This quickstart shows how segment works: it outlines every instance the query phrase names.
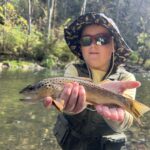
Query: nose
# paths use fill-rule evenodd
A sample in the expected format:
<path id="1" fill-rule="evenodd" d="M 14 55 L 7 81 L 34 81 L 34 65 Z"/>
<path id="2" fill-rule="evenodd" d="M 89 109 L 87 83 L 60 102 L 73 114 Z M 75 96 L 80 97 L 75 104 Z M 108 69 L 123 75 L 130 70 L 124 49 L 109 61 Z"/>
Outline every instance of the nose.
<path id="1" fill-rule="evenodd" d="M 95 49 L 97 46 L 96 41 L 93 41 L 90 46 L 91 49 Z"/>

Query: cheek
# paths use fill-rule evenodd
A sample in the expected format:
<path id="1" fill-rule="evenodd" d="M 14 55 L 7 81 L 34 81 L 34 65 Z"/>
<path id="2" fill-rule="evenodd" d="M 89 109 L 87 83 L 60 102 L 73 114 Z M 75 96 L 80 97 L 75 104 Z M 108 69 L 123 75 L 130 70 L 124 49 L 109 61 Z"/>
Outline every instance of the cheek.
<path id="1" fill-rule="evenodd" d="M 83 56 L 85 60 L 85 57 L 89 56 L 88 55 L 88 48 L 84 47 L 84 48 L 81 47 L 82 56 Z"/>
<path id="2" fill-rule="evenodd" d="M 112 55 L 112 51 L 111 50 L 109 51 L 105 51 L 103 54 L 105 58 L 110 59 Z"/>
<path id="3" fill-rule="evenodd" d="M 113 48 L 109 46 L 104 48 L 101 50 L 101 56 L 106 58 L 110 59 L 113 51 L 112 49 Z"/>

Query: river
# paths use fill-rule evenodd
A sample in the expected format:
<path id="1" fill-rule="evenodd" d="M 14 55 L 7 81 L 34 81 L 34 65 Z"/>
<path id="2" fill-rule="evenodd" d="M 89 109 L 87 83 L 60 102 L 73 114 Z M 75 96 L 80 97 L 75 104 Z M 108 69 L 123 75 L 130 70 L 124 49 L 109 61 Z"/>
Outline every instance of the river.
<path id="1" fill-rule="evenodd" d="M 28 84 L 32 83 L 51 76 L 55 76 L 63 72 L 52 71 L 48 71 L 34 72 L 22 72 L 18 71 L 14 72 L 6 71 L 0 73 L 0 150 L 60 150 L 52 131 L 58 112 L 55 108 L 49 110 L 44 108 L 42 103 L 38 103 L 34 105 L 25 104 L 19 101 L 20 96 L 19 92 L 22 88 Z M 140 150 L 146 150 L 150 149 L 150 113 L 146 113 L 143 118 L 142 116 L 143 127 L 139 127 L 136 123 L 128 130 L 126 132 L 128 139 L 127 145 L 129 150 L 139 149 Z M 137 79 L 142 82 L 142 86 L 137 90 L 137 99 L 150 106 L 150 96 L 149 92 L 150 86 L 150 74 L 136 74 Z"/>

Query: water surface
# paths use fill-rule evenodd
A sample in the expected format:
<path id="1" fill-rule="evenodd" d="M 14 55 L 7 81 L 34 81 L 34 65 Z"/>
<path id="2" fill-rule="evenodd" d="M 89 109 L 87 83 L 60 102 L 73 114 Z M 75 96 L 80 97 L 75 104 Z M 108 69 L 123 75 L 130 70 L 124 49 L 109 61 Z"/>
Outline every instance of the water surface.
<path id="1" fill-rule="evenodd" d="M 56 118 L 58 111 L 53 108 L 50 110 L 45 109 L 41 102 L 35 105 L 31 105 L 25 104 L 19 101 L 20 96 L 18 93 L 22 88 L 28 84 L 32 83 L 51 76 L 55 76 L 63 72 L 50 71 L 32 72 L 9 72 L 8 71 L 0 73 L 0 150 L 56 150 L 60 150 L 60 149 L 56 141 L 52 131 Z M 128 149 L 140 149 L 138 150 L 150 149 L 150 113 L 148 113 L 141 119 L 144 124 L 142 128 L 137 126 L 135 123 L 126 133 L 128 137 Z M 150 96 L 149 92 L 150 86 L 150 76 L 147 74 L 138 74 L 136 76 L 138 80 L 142 82 L 142 86 L 138 89 L 137 94 L 137 99 L 141 100 L 144 104 L 150 105 Z"/>

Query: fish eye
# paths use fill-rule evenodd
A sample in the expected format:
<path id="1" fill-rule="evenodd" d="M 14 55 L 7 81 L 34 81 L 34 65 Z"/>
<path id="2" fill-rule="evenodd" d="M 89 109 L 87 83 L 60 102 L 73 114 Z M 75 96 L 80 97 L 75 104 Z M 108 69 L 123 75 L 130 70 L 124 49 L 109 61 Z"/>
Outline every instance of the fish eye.
<path id="1" fill-rule="evenodd" d="M 31 85 L 28 85 L 26 88 L 26 89 L 33 90 L 35 88 Z"/>

